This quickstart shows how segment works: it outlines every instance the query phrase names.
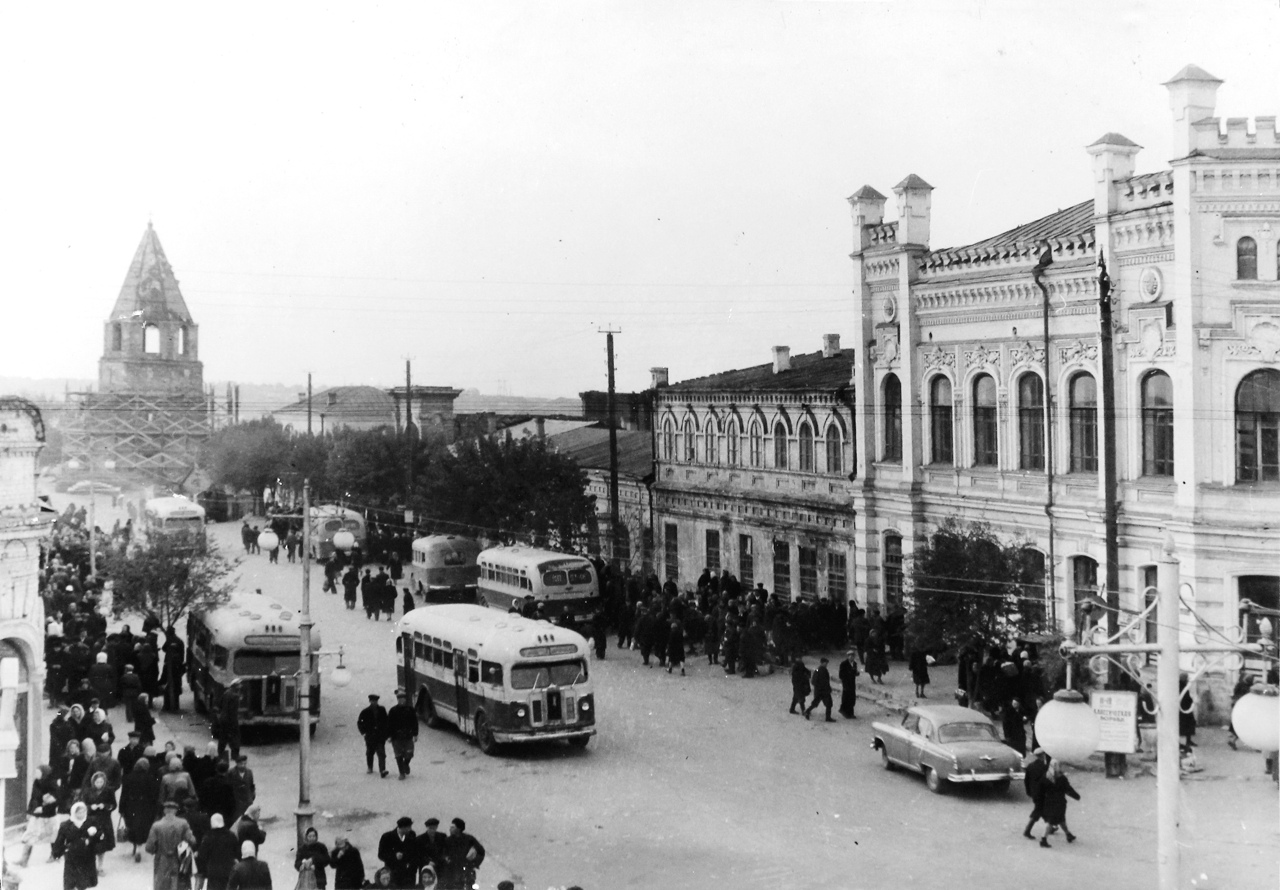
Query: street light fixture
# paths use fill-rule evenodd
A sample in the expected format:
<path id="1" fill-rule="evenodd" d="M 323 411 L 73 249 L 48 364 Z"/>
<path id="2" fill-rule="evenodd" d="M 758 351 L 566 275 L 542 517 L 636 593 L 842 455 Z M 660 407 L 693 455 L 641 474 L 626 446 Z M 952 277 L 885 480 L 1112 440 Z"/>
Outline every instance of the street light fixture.
<path id="1" fill-rule="evenodd" d="M 1101 728 L 1097 717 L 1081 693 L 1069 688 L 1055 692 L 1054 698 L 1039 710 L 1035 723 L 1035 736 L 1038 745 L 1058 760 L 1077 763 L 1087 760 L 1096 750 L 1100 740 Z"/>
<path id="2" fill-rule="evenodd" d="M 261 550 L 269 552 L 278 548 L 280 543 L 279 538 L 274 531 L 267 529 L 260 533 L 257 539 L 257 545 Z"/>
<path id="3" fill-rule="evenodd" d="M 1255 684 L 1249 693 L 1241 697 L 1233 708 L 1231 722 L 1239 739 L 1248 746 L 1263 752 L 1272 752 L 1280 750 L 1280 689 L 1273 685 Z"/>

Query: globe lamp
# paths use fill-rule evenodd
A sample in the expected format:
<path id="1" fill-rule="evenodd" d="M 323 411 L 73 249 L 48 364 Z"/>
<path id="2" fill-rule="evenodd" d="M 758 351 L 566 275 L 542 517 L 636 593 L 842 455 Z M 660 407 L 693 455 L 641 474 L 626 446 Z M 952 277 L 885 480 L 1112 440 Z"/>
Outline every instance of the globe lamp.
<path id="1" fill-rule="evenodd" d="M 1074 690 L 1061 690 L 1055 693 L 1054 698 L 1040 709 L 1035 722 L 1035 736 L 1037 744 L 1055 759 L 1067 762 L 1082 762 L 1096 751 L 1100 738 L 1100 724 L 1092 709 L 1081 694 Z"/>
<path id="2" fill-rule="evenodd" d="M 344 529 L 335 533 L 332 540 L 333 546 L 338 550 L 344 552 L 349 552 L 355 545 L 355 539 L 353 534 L 349 531 Z"/>
<path id="3" fill-rule="evenodd" d="M 266 530 L 259 534 L 257 541 L 259 548 L 265 551 L 269 551 L 277 549 L 280 543 L 278 536 L 272 531 Z"/>
<path id="4" fill-rule="evenodd" d="M 1280 690 L 1275 686 L 1258 684 L 1253 687 L 1250 692 L 1239 699 L 1232 710 L 1231 722 L 1240 740 L 1250 747 L 1263 752 L 1280 751 Z"/>

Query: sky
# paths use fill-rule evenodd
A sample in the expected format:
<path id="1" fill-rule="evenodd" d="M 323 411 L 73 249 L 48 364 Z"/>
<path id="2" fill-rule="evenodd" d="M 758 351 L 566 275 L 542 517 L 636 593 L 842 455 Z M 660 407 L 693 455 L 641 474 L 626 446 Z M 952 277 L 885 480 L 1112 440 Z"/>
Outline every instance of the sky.
<path id="1" fill-rule="evenodd" d="M 409 359 L 416 383 L 534 396 L 570 396 L 606 385 L 605 329 L 616 329 L 617 388 L 646 389 L 651 366 L 669 367 L 672 381 L 769 362 L 775 344 L 803 353 L 820 349 L 823 333 L 852 333 L 850 194 L 866 183 L 885 194 L 912 172 L 934 185 L 931 247 L 968 244 L 1093 196 L 1087 145 L 1112 130 L 1139 142 L 1138 173 L 1164 169 L 1173 152 L 1165 81 L 1191 61 L 1220 78 L 1219 116 L 1280 115 L 1277 0 L 885 3 L 537 2 L 533 3 L 102 5 L 9 4 L 0 20 L 0 110 L 4 123 L 0 236 L 7 257 L 0 376 L 96 378 L 105 322 L 148 221 L 154 224 L 199 329 L 205 380 L 249 383 L 400 384 Z"/>

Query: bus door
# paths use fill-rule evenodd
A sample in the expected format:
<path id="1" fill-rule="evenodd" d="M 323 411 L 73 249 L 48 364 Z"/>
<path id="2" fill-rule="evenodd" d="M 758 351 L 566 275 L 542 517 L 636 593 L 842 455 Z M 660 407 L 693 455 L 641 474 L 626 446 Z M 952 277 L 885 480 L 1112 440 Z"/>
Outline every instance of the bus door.
<path id="1" fill-rule="evenodd" d="M 466 653 L 459 649 L 453 649 L 453 656 L 455 693 L 459 728 L 466 732 L 471 732 L 471 717 L 470 698 L 467 686 L 467 662 Z"/>
<path id="2" fill-rule="evenodd" d="M 404 679 L 403 685 L 410 702 L 416 700 L 417 675 L 418 671 L 423 669 L 426 650 L 426 646 L 421 634 L 415 631 L 411 642 L 406 639 L 403 653 Z"/>

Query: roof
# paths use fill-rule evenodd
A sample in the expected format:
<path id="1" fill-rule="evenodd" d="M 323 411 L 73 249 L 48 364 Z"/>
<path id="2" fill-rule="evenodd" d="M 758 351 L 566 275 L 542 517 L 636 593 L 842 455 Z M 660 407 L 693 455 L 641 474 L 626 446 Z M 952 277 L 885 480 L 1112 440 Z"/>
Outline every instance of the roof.
<path id="1" fill-rule="evenodd" d="M 533 568 L 551 562 L 569 560 L 589 566 L 590 562 L 587 558 L 579 555 L 519 545 L 502 545 L 485 549 L 479 554 L 478 559 L 488 559 L 513 568 Z"/>
<path id="2" fill-rule="evenodd" d="M 610 469 L 609 444 L 609 430 L 603 427 L 592 426 L 569 431 L 548 437 L 548 443 L 558 453 L 572 460 L 583 469 Z M 653 436 L 649 431 L 617 430 L 618 468 L 620 475 L 642 478 L 653 471 Z"/>
<path id="3" fill-rule="evenodd" d="M 772 362 L 683 381 L 658 390 L 659 398 L 674 393 L 715 392 L 833 392 L 850 384 L 855 354 L 854 349 L 842 349 L 830 358 L 824 358 L 822 351 L 791 356 L 789 370 L 774 374 Z"/>
<path id="4" fill-rule="evenodd" d="M 1164 84 L 1165 85 L 1186 81 L 1196 81 L 1216 83 L 1223 83 L 1223 80 L 1217 78 L 1198 66 L 1193 64 L 1188 64 L 1181 69 L 1172 79 Z"/>
<path id="5" fill-rule="evenodd" d="M 916 174 L 911 173 L 894 187 L 894 191 L 910 189 L 918 189 L 933 190 L 933 187 Z"/>
<path id="6" fill-rule="evenodd" d="M 1088 200 L 1060 210 L 978 242 L 959 247 L 945 248 L 929 252 L 925 260 L 926 269 L 962 265 L 1021 254 L 1035 254 L 1045 242 L 1077 242 L 1080 247 L 1092 247 L 1093 241 L 1095 204 L 1093 200 Z"/>
<path id="7" fill-rule="evenodd" d="M 543 418 L 543 435 L 548 436 L 556 435 L 564 432 L 590 426 L 594 421 L 575 419 L 565 419 Z M 531 418 L 511 426 L 499 428 L 496 433 L 500 435 L 509 434 L 514 438 L 530 438 L 538 435 L 537 418 Z"/>
<path id="8" fill-rule="evenodd" d="M 852 201 L 856 199 L 886 201 L 888 198 L 869 185 L 864 185 L 851 195 L 848 200 Z"/>
<path id="9" fill-rule="evenodd" d="M 425 633 L 447 640 L 455 647 L 475 648 L 482 655 L 497 658 L 518 656 L 520 648 L 550 644 L 570 644 L 576 647 L 580 656 L 588 654 L 587 641 L 577 632 L 546 622 L 471 604 L 443 604 L 413 610 L 405 615 L 397 626 L 397 633 Z"/>
<path id="10" fill-rule="evenodd" d="M 991 723 L 990 718 L 978 711 L 973 709 L 956 705 L 918 705 L 908 708 L 909 712 L 928 718 L 937 724 L 956 722 L 978 722 Z"/>
<path id="11" fill-rule="evenodd" d="M 385 391 L 374 386 L 356 385 L 333 387 L 313 394 L 311 400 L 311 410 L 316 419 L 323 415 L 332 423 L 359 422 L 395 424 L 395 412 L 393 398 Z M 294 403 L 275 410 L 271 414 L 305 414 L 307 410 L 307 399 L 303 397 Z"/>
<path id="12" fill-rule="evenodd" d="M 150 221 L 132 260 L 111 314 L 110 319 L 137 318 L 152 321 L 175 321 L 190 324 L 194 323 L 180 291 L 178 282 Z"/>
<path id="13" fill-rule="evenodd" d="M 1114 132 L 1108 132 L 1093 143 L 1089 147 L 1100 145 L 1110 145 L 1127 147 L 1142 148 L 1139 145 L 1121 134 Z"/>
<path id="14" fill-rule="evenodd" d="M 204 622 L 209 628 L 215 641 L 224 646 L 243 644 L 245 634 L 257 634 L 294 638 L 291 644 L 287 639 L 279 641 L 281 648 L 291 648 L 295 654 L 298 650 L 297 638 L 300 634 L 300 615 L 265 596 L 238 591 L 232 594 L 226 603 L 205 613 Z M 313 652 L 320 649 L 322 645 L 318 627 L 313 627 L 311 633 L 311 644 Z"/>

